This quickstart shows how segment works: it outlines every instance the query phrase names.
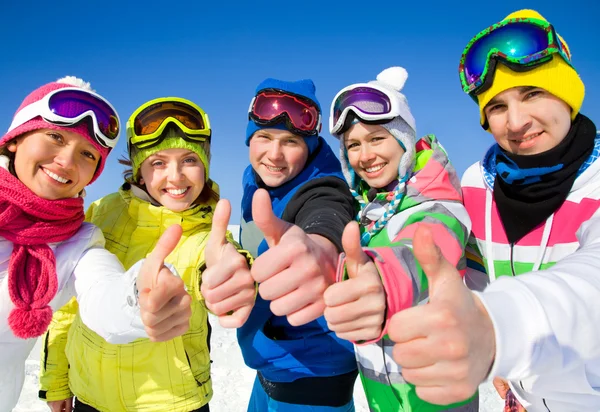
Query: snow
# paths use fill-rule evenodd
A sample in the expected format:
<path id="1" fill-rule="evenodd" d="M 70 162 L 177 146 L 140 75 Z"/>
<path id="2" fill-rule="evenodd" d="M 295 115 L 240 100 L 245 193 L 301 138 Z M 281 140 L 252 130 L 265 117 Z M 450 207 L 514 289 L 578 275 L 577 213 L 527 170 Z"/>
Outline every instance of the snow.
<path id="1" fill-rule="evenodd" d="M 212 372 L 214 395 L 210 403 L 211 412 L 229 412 L 246 411 L 247 403 L 249 399 L 255 376 L 255 372 L 245 365 L 237 342 L 235 330 L 222 328 L 219 324 L 217 319 L 211 315 L 210 320 L 213 327 L 213 332 L 211 338 L 211 346 Z M 50 410 L 44 402 L 38 399 L 38 386 L 40 347 L 39 340 L 27 360 L 25 384 L 18 403 L 12 412 L 46 412 Z M 480 388 L 480 412 L 502 411 L 503 403 L 490 384 L 483 384 Z M 354 393 L 357 412 L 368 412 L 368 408 L 360 380 L 358 378 Z M 229 227 L 234 238 L 238 239 L 239 225 Z"/>
<path id="2" fill-rule="evenodd" d="M 211 412 L 245 412 L 256 373 L 244 364 L 240 350 L 237 344 L 235 330 L 222 328 L 215 317 L 211 316 L 211 322 L 213 329 L 211 344 L 212 372 L 214 395 L 210 403 Z M 38 343 L 31 353 L 26 365 L 26 381 L 18 405 L 12 412 L 46 412 L 50 410 L 45 403 L 37 398 L 38 387 L 40 344 Z M 503 403 L 490 384 L 485 384 L 480 387 L 480 412 L 488 412 L 499 411 L 503 410 Z M 369 411 L 360 380 L 357 379 L 354 395 L 355 395 L 356 412 L 365 412 Z"/>

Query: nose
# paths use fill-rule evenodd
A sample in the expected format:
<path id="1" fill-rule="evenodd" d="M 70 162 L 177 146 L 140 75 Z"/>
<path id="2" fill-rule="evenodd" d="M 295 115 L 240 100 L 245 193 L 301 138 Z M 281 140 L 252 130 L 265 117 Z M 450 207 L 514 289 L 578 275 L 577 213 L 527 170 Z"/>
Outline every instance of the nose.
<path id="1" fill-rule="evenodd" d="M 76 162 L 75 160 L 76 152 L 76 148 L 66 145 L 62 147 L 56 154 L 54 161 L 62 168 L 66 170 L 73 168 Z"/>
<path id="2" fill-rule="evenodd" d="M 182 180 L 183 174 L 181 169 L 181 165 L 177 162 L 169 162 L 167 170 L 167 175 L 169 180 L 173 182 Z"/>
<path id="3" fill-rule="evenodd" d="M 279 159 L 283 157 L 283 154 L 281 146 L 279 142 L 277 141 L 273 141 L 269 149 L 268 154 L 270 159 Z"/>
<path id="4" fill-rule="evenodd" d="M 507 112 L 507 127 L 509 132 L 515 134 L 519 134 L 525 132 L 531 125 L 532 121 L 531 117 L 527 112 L 521 105 L 514 104 L 508 105 Z"/>
<path id="5" fill-rule="evenodd" d="M 359 158 L 360 162 L 364 163 L 368 163 L 372 161 L 376 157 L 374 153 L 371 150 L 368 144 L 365 144 L 361 145 L 360 157 Z"/>

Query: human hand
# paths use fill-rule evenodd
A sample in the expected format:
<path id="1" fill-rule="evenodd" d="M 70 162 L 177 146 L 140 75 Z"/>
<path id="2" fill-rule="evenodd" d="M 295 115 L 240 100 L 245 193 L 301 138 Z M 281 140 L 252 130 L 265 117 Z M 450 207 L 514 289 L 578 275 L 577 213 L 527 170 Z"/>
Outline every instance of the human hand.
<path id="1" fill-rule="evenodd" d="M 323 295 L 327 287 L 334 282 L 338 253 L 332 242 L 322 236 L 307 234 L 299 227 L 284 221 L 274 215 L 268 192 L 260 188 L 254 195 L 252 209 L 254 222 L 263 233 L 270 248 L 255 260 L 251 270 L 252 277 L 259 283 L 259 292 L 263 299 L 271 301 L 270 308 L 276 316 L 287 316 L 288 322 L 295 326 L 305 324 L 323 315 L 325 307 Z"/>
<path id="2" fill-rule="evenodd" d="M 385 321 L 386 305 L 386 296 L 381 277 L 373 261 L 362 249 L 360 241 L 360 231 L 357 222 L 350 222 L 345 228 L 342 238 L 342 243 L 345 253 L 345 264 L 349 279 L 338 282 L 328 287 L 324 295 L 324 299 L 327 306 L 324 313 L 330 330 L 334 331 L 338 337 L 351 341 L 368 341 L 376 339 L 381 335 Z"/>
<path id="3" fill-rule="evenodd" d="M 254 305 L 256 292 L 254 280 L 251 275 L 246 258 L 238 252 L 232 244 L 227 241 L 226 234 L 231 212 L 231 206 L 227 200 L 221 199 L 217 205 L 213 217 L 212 226 L 205 252 L 206 269 L 202 274 L 201 292 L 205 300 L 207 308 L 218 317 L 221 326 L 228 328 L 239 328 L 245 323 Z"/>
<path id="4" fill-rule="evenodd" d="M 420 398 L 431 403 L 445 405 L 466 400 L 472 396 L 490 371 L 495 356 L 495 337 L 492 322 L 481 302 L 465 285 L 456 268 L 446 260 L 434 242 L 431 229 L 421 225 L 417 230 L 413 238 L 413 252 L 427 276 L 429 287 L 429 302 L 397 313 L 393 316 L 388 329 L 389 336 L 396 344 L 393 350 L 393 356 L 396 362 L 403 367 L 402 374 L 405 380 L 415 385 L 417 394 Z"/>
<path id="5" fill-rule="evenodd" d="M 143 263 L 137 278 L 137 286 L 139 293 L 139 299 L 140 315 L 146 331 L 150 340 L 157 342 L 169 340 L 186 332 L 189 327 L 189 320 L 191 316 L 191 298 L 185 289 L 184 281 L 175 275 L 164 265 L 164 261 L 170 253 L 174 250 L 182 235 L 182 228 L 178 225 L 173 225 L 166 230 L 157 243 L 154 249 L 148 256 Z"/>
<path id="6" fill-rule="evenodd" d="M 506 399 L 506 395 L 510 387 L 507 380 L 504 379 L 499 377 L 495 377 L 493 381 L 493 385 L 502 399 Z"/>
<path id="7" fill-rule="evenodd" d="M 57 401 L 48 401 L 47 404 L 52 412 L 72 412 L 73 408 L 73 397 L 71 397 L 66 399 Z"/>

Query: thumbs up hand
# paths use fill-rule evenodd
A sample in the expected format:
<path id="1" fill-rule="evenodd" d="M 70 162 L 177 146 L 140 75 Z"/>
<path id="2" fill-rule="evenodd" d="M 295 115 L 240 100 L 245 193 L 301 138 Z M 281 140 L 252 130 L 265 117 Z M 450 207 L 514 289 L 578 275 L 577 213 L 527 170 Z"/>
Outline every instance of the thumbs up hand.
<path id="1" fill-rule="evenodd" d="M 181 335 L 189 329 L 189 319 L 191 315 L 191 298 L 185 289 L 184 281 L 175 275 L 164 265 L 164 261 L 170 253 L 174 250 L 182 235 L 182 228 L 178 225 L 173 225 L 164 232 L 153 250 L 144 261 L 137 278 L 137 288 L 139 292 L 138 302 L 140 309 L 140 315 L 146 331 L 150 340 L 158 342 L 168 340 Z"/>
<path id="2" fill-rule="evenodd" d="M 213 313 L 218 316 L 221 326 L 228 328 L 238 328 L 242 326 L 249 316 L 255 301 L 255 284 L 249 270 L 247 261 L 226 238 L 227 229 L 231 212 L 231 206 L 227 200 L 222 199 L 218 202 L 213 216 L 212 227 L 205 251 L 206 269 L 202 274 L 201 292 L 205 300 L 207 308 Z"/>
<path id="3" fill-rule="evenodd" d="M 324 313 L 329 327 L 340 338 L 352 341 L 367 341 L 377 339 L 381 334 L 385 319 L 386 303 L 386 296 L 380 275 L 374 263 L 362 249 L 360 242 L 360 232 L 357 222 L 350 222 L 345 228 L 342 238 L 342 243 L 345 253 L 345 264 L 349 279 L 330 285 L 323 296 L 327 306 Z"/>
<path id="4" fill-rule="evenodd" d="M 415 385 L 417 394 L 420 398 L 431 403 L 445 405 L 465 400 L 471 397 L 490 371 L 495 356 L 495 337 L 492 322 L 481 301 L 467 288 L 455 267 L 446 260 L 434 242 L 431 229 L 421 225 L 416 231 L 413 240 L 413 252 L 427 276 L 429 288 L 429 303 L 411 308 L 395 314 L 392 318 L 388 330 L 389 336 L 396 344 L 393 350 L 393 356 L 396 362 L 403 367 L 402 374 L 405 380 Z"/>
<path id="5" fill-rule="evenodd" d="M 299 227 L 283 221 L 274 215 L 268 192 L 260 188 L 254 195 L 252 209 L 253 219 L 258 228 L 262 231 L 270 248 L 255 260 L 251 270 L 252 277 L 260 284 L 259 289 L 262 298 L 271 301 L 270 308 L 276 316 L 286 316 L 289 323 L 295 326 L 303 325 L 323 315 L 324 307 L 323 294 L 327 287 L 334 282 L 338 253 L 334 244 L 323 236 L 312 234 L 307 234 Z"/>

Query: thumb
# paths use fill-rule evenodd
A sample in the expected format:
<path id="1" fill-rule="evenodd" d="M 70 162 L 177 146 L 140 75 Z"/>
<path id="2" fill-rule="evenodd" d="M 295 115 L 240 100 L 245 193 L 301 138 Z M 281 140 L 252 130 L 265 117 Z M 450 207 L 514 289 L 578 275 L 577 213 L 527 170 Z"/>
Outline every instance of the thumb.
<path id="1" fill-rule="evenodd" d="M 464 286 L 462 279 L 457 269 L 447 261 L 434 241 L 432 229 L 425 224 L 421 224 L 417 229 L 413 238 L 413 253 L 420 264 L 427 277 L 430 301 L 441 300 L 446 296 L 453 300 L 448 294 L 452 294 L 452 291 Z"/>
<path id="2" fill-rule="evenodd" d="M 231 213 L 231 207 L 229 201 L 222 199 L 217 204 L 213 216 L 211 230 L 209 235 L 205 252 L 207 266 L 211 266 L 217 262 L 221 257 L 222 246 L 227 244 L 226 235 Z"/>
<path id="3" fill-rule="evenodd" d="M 359 270 L 361 266 L 369 262 L 370 259 L 362 249 L 360 238 L 360 230 L 357 222 L 349 222 L 345 228 L 342 237 L 342 244 L 346 257 L 346 265 L 348 277 L 353 278 L 359 275 Z"/>
<path id="4" fill-rule="evenodd" d="M 157 276 L 164 264 L 164 261 L 169 254 L 175 249 L 182 235 L 182 226 L 175 224 L 168 228 L 159 239 L 155 247 L 145 260 L 141 269 L 141 273 L 144 277 L 142 285 L 138 285 L 138 289 L 149 288 L 153 288 L 156 282 Z"/>
<path id="5" fill-rule="evenodd" d="M 253 219 L 256 225 L 262 232 L 269 246 L 272 247 L 278 244 L 281 238 L 289 228 L 291 225 L 275 216 L 273 212 L 270 198 L 268 192 L 263 189 L 258 189 L 253 196 L 252 207 L 252 213 Z"/>

